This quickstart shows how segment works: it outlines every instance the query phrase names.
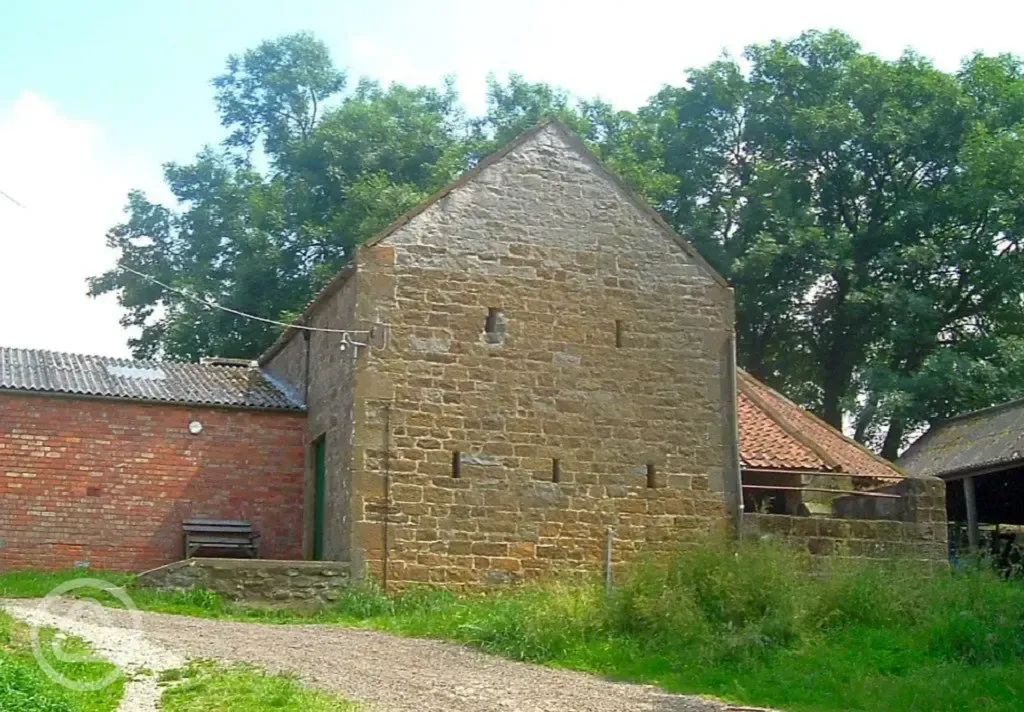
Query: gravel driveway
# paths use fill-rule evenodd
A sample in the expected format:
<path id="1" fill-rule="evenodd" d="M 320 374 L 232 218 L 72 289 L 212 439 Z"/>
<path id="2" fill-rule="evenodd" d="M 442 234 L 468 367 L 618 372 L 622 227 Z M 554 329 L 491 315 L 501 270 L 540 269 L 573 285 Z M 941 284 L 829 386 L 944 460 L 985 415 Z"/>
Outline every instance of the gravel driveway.
<path id="1" fill-rule="evenodd" d="M 730 707 L 705 699 L 667 694 L 653 687 L 612 682 L 590 675 L 509 661 L 460 646 L 435 641 L 397 637 L 377 632 L 326 625 L 279 625 L 220 621 L 152 613 L 138 613 L 141 637 L 130 636 L 131 620 L 125 611 L 88 606 L 67 599 L 49 601 L 50 619 L 34 622 L 52 625 L 91 641 L 101 652 L 116 648 L 117 655 L 108 655 L 122 666 L 133 657 L 135 666 L 166 667 L 168 659 L 205 658 L 252 663 L 274 672 L 294 671 L 310 686 L 338 693 L 346 698 L 367 703 L 368 709 L 385 712 L 620 712 L 624 710 L 654 712 L 725 712 Z M 0 603 L 10 614 L 31 622 L 38 602 L 7 600 Z"/>

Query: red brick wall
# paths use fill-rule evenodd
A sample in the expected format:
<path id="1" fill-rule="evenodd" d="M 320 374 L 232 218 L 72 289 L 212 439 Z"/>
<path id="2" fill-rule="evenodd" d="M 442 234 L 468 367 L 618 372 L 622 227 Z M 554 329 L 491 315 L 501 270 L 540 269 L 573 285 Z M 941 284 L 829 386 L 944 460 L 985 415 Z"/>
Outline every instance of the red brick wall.
<path id="1" fill-rule="evenodd" d="M 138 571 L 164 564 L 182 557 L 181 519 L 196 516 L 253 520 L 262 534 L 263 558 L 301 558 L 305 414 L 300 414 L 140 404 L 128 402 L 0 394 L 0 569 L 70 567 L 87 561 L 92 568 Z M 204 424 L 200 435 L 190 435 L 187 427 L 193 419 Z"/>

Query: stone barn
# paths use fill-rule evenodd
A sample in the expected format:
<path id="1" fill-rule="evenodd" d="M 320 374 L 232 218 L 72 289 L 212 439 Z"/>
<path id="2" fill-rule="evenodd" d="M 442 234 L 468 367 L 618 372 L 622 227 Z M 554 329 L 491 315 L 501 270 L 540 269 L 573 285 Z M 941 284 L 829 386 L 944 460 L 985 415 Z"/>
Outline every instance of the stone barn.
<path id="1" fill-rule="evenodd" d="M 723 279 L 652 210 L 598 163 L 570 130 L 552 120 L 528 132 L 371 240 L 304 311 L 300 325 L 349 331 L 343 334 L 289 330 L 259 359 L 262 368 L 308 397 L 307 555 L 351 562 L 354 572 L 385 573 L 390 580 L 469 584 L 513 580 L 545 571 L 599 566 L 611 527 L 615 558 L 726 530 L 739 485 L 735 440 L 732 292 Z"/>

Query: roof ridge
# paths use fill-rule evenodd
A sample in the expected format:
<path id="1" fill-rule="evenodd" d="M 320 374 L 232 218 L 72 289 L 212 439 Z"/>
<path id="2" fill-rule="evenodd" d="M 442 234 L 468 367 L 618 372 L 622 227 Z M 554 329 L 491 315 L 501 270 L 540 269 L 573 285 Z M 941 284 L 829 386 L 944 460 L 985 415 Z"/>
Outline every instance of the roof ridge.
<path id="1" fill-rule="evenodd" d="M 609 168 L 600 159 L 582 140 L 576 132 L 552 113 L 539 122 L 483 158 L 475 165 L 458 176 L 365 241 L 355 249 L 353 256 L 312 299 L 294 324 L 304 325 L 325 297 L 343 284 L 350 274 L 349 270 L 358 258 L 359 252 L 382 242 L 429 208 L 456 190 L 468 184 L 483 172 L 548 127 L 553 127 L 565 138 L 572 148 L 593 164 L 631 203 L 650 219 L 678 246 L 692 258 L 720 286 L 731 288 L 728 282 L 699 252 L 690 242 L 667 223 L 664 218 Z M 295 332 L 295 328 L 287 328 L 257 359 L 262 364 L 272 357 Z"/>
<path id="2" fill-rule="evenodd" d="M 751 386 L 761 383 L 741 369 L 737 368 L 738 380 L 740 384 L 740 391 L 760 408 L 768 414 L 783 431 L 816 456 L 828 467 L 842 471 L 841 465 L 832 455 L 822 449 L 788 422 L 784 415 L 780 413 L 759 394 L 751 390 Z M 791 403 L 796 404 L 770 388 L 765 386 L 771 393 Z"/>
<path id="3" fill-rule="evenodd" d="M 963 420 L 1004 409 L 1009 409 L 1017 406 L 1024 405 L 1024 397 L 1023 397 L 995 404 L 939 420 L 935 423 L 935 427 L 940 427 L 956 421 Z"/>
<path id="4" fill-rule="evenodd" d="M 179 362 L 163 362 L 150 359 L 136 359 L 132 357 L 115 356 L 48 349 L 42 348 L 33 348 L 0 346 L 0 352 L 14 352 L 40 354 L 44 354 L 50 356 L 56 356 L 68 359 L 92 359 L 96 360 L 126 362 L 159 365 L 166 363 L 181 363 Z"/>

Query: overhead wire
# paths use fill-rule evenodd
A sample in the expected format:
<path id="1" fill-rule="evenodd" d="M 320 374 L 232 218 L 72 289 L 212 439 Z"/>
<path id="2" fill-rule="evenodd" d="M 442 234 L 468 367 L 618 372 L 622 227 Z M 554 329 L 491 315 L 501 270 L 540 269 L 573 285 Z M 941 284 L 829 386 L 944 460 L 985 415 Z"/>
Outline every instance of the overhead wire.
<path id="1" fill-rule="evenodd" d="M 118 265 L 118 269 L 123 270 L 145 279 L 171 292 L 212 309 L 217 309 L 240 317 L 289 329 L 294 329 L 312 332 L 343 334 L 368 334 L 367 330 L 334 329 L 308 326 L 295 323 L 288 323 L 255 315 L 225 306 L 211 299 L 204 298 L 181 289 L 176 288 L 161 281 L 152 276 L 139 271 L 125 265 Z"/>

